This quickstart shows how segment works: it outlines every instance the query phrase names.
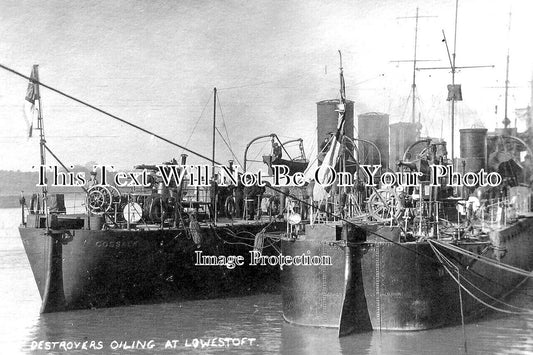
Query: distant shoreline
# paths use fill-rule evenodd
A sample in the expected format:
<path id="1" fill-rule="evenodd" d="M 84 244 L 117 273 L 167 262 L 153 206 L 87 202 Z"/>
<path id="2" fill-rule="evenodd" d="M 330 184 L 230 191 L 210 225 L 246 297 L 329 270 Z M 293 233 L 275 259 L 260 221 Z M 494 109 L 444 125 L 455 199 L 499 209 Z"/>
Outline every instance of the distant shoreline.
<path id="1" fill-rule="evenodd" d="M 20 206 L 20 204 L 19 200 L 20 196 L 18 195 L 6 195 L 4 196 L 0 196 L 0 208 L 15 208 Z"/>

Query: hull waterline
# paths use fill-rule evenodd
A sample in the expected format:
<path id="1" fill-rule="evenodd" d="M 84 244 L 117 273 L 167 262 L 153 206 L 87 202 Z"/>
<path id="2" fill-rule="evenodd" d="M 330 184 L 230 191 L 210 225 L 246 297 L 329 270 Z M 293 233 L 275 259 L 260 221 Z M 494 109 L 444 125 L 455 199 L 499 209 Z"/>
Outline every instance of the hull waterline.
<path id="1" fill-rule="evenodd" d="M 227 233 L 242 230 L 255 234 L 265 227 L 264 223 L 251 223 L 246 225 L 222 228 L 201 228 L 201 241 L 188 237 L 185 229 L 149 230 L 96 230 L 76 229 L 47 234 L 44 228 L 19 227 L 20 234 L 42 301 L 41 312 L 51 312 L 78 309 L 106 307 L 174 299 L 201 299 L 249 294 L 257 292 L 276 292 L 279 285 L 279 268 L 272 266 L 248 266 L 250 246 L 231 243 Z M 216 265 L 204 266 L 196 265 L 196 251 L 202 251 L 203 255 L 217 256 L 244 255 L 245 263 L 232 269 Z M 283 223 L 274 223 L 270 230 L 278 230 L 283 227 Z M 271 249 L 265 248 L 264 253 L 268 253 Z"/>
<path id="2" fill-rule="evenodd" d="M 346 237 L 332 231 L 313 240 L 306 229 L 305 238 L 282 241 L 282 254 L 297 255 L 307 251 L 331 253 L 333 266 L 295 266 L 285 267 L 282 273 L 282 287 L 285 319 L 290 323 L 307 326 L 332 327 L 339 329 L 339 336 L 356 331 L 380 330 L 397 331 L 409 331 L 429 329 L 461 323 L 461 306 L 466 319 L 475 319 L 488 309 L 478 300 L 501 307 L 494 299 L 501 300 L 521 284 L 526 277 L 511 273 L 467 256 L 441 247 L 436 247 L 456 266 L 464 287 L 471 290 L 476 299 L 463 290 L 461 305 L 458 284 L 439 260 L 428 241 L 407 243 L 391 242 L 368 234 L 365 241 L 361 241 L 361 233 Z M 463 241 L 457 244 L 460 248 L 505 264 L 528 270 L 533 269 L 533 218 L 525 218 L 510 226 L 491 233 L 489 241 Z M 389 227 L 368 226 L 377 233 L 394 242 L 394 236 Z"/>

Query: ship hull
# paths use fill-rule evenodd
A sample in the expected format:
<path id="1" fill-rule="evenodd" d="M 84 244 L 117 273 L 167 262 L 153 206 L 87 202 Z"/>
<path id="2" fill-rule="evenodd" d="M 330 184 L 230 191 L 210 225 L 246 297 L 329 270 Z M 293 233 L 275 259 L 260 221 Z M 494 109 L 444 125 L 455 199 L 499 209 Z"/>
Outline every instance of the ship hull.
<path id="1" fill-rule="evenodd" d="M 281 249 L 283 255 L 295 257 L 299 255 L 322 256 L 329 256 L 331 260 L 331 265 L 296 265 L 284 266 L 281 275 L 283 310 L 284 319 L 290 323 L 298 325 L 334 328 L 338 328 L 340 336 L 356 331 L 372 330 L 368 314 L 362 279 L 361 249 L 347 247 L 344 242 L 348 239 L 353 240 L 362 234 L 357 230 L 346 231 L 347 226 L 333 225 L 329 226 L 317 224 L 313 226 L 306 225 L 306 234 L 295 240 L 291 239 L 282 239 Z"/>
<path id="2" fill-rule="evenodd" d="M 333 251 L 333 266 L 328 267 L 318 266 L 292 266 L 283 270 L 281 274 L 284 317 L 289 322 L 302 325 L 337 327 L 340 335 L 356 331 L 375 330 L 410 331 L 428 329 L 461 323 L 461 304 L 466 321 L 475 318 L 488 309 L 463 290 L 460 299 L 459 286 L 436 256 L 429 242 L 394 243 L 369 235 L 364 242 L 344 242 L 342 238 L 323 235 L 323 240 L 282 240 L 282 254 L 294 255 L 309 250 L 316 250 L 321 244 L 334 245 L 337 250 Z M 521 275 L 514 274 L 437 245 L 436 249 L 453 262 L 454 267 L 447 267 L 455 278 L 459 272 L 464 287 L 472 291 L 475 296 L 490 305 L 496 302 L 491 297 L 501 300 L 521 283 L 525 278 Z M 462 249 L 526 270 L 533 270 L 533 218 L 525 218 L 510 226 L 491 233 L 489 241 L 462 242 L 458 244 Z M 388 239 L 395 240 L 389 228 L 377 228 L 377 234 L 386 235 Z M 475 289 L 476 287 L 487 293 L 490 297 Z M 499 308 L 506 308 L 496 303 Z"/>
<path id="3" fill-rule="evenodd" d="M 409 331 L 436 328 L 461 322 L 461 307 L 466 320 L 473 319 L 479 316 L 488 309 L 464 290 L 459 295 L 459 284 L 452 277 L 458 278 L 459 273 L 462 286 L 483 302 L 501 308 L 507 308 L 493 299 L 502 300 L 518 286 L 525 278 L 521 275 L 508 272 L 460 253 L 436 246 L 437 250 L 453 262 L 454 267 L 445 268 L 437 259 L 435 254 L 428 242 L 394 244 L 387 242 L 377 242 L 369 245 L 362 258 L 364 286 L 366 298 L 368 302 L 368 313 L 371 320 L 373 329 Z M 490 242 L 462 242 L 458 245 L 464 250 L 525 270 L 533 270 L 533 219 L 526 218 L 508 227 L 491 233 Z"/>
<path id="4" fill-rule="evenodd" d="M 265 223 L 251 223 L 238 226 L 200 228 L 200 238 L 189 238 L 185 229 L 123 230 L 92 230 L 80 229 L 64 230 L 60 233 L 46 233 L 46 229 L 20 226 L 19 231 L 42 301 L 41 309 L 43 313 L 75 309 L 96 308 L 177 299 L 199 299 L 242 295 L 265 291 L 276 292 L 279 285 L 279 268 L 273 266 L 249 265 L 249 253 L 253 246 L 253 239 L 248 241 L 252 246 L 236 242 L 235 235 L 243 231 L 255 234 L 265 228 Z M 197 265 L 196 250 L 207 256 L 244 256 L 244 265 L 230 269 L 224 265 Z M 279 230 L 284 227 L 282 223 L 273 223 L 268 230 Z M 267 247 L 263 253 L 274 252 Z"/>

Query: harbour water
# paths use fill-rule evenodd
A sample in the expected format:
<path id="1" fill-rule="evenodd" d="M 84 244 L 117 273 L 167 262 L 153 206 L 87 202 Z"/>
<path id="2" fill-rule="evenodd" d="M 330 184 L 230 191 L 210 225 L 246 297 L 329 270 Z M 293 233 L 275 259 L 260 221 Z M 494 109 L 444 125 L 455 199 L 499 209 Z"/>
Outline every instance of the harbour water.
<path id="1" fill-rule="evenodd" d="M 20 219 L 20 209 L 0 209 L 0 354 L 36 353 L 49 354 L 128 354 L 132 353 L 155 354 L 196 353 L 204 354 L 221 353 L 250 354 L 457 354 L 465 352 L 462 326 L 444 328 L 427 331 L 398 333 L 377 331 L 353 335 L 339 339 L 335 330 L 291 326 L 283 321 L 280 295 L 265 294 L 248 297 L 138 305 L 125 307 L 76 311 L 39 315 L 40 299 L 17 229 Z M 482 319 L 467 324 L 465 329 L 468 354 L 533 354 L 533 316 L 498 314 L 490 312 Z M 533 309 L 533 279 L 530 279 L 506 301 L 512 305 Z"/>

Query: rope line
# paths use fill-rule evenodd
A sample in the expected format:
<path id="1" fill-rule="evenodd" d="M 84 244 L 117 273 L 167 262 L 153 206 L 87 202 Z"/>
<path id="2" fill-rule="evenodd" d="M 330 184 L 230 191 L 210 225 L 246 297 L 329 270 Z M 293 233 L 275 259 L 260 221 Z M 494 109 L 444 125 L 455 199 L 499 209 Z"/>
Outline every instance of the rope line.
<path id="1" fill-rule="evenodd" d="M 0 68 L 4 69 L 14 74 L 48 89 L 58 94 L 81 104 L 114 119 L 139 130 L 150 135 L 151 135 L 172 145 L 182 149 L 190 153 L 206 160 L 211 161 L 211 159 L 204 155 L 196 152 L 186 147 L 161 136 L 133 123 L 127 121 L 117 116 L 99 108 L 84 101 L 76 98 L 64 92 L 54 88 L 42 82 L 29 77 L 10 68 L 0 64 Z M 216 164 L 220 165 L 217 161 Z"/>
<path id="2" fill-rule="evenodd" d="M 188 146 L 189 143 L 191 138 L 195 131 L 199 123 L 199 122 L 203 115 L 208 104 L 210 103 L 211 99 L 211 95 L 210 95 L 199 116 L 185 144 L 185 146 Z"/>
<path id="3" fill-rule="evenodd" d="M 226 138 L 229 143 L 229 147 L 228 147 L 235 158 L 235 155 L 232 149 L 232 146 L 230 137 L 228 132 L 224 114 L 221 106 L 221 102 L 218 91 L 217 92 L 216 94 L 217 98 L 217 102 L 219 110 L 221 114 L 223 126 L 226 134 Z"/>
<path id="4" fill-rule="evenodd" d="M 533 273 L 501 262 L 497 262 L 485 256 L 476 254 L 472 252 L 450 244 L 440 242 L 440 241 L 428 239 L 428 242 L 436 244 L 443 247 L 460 254 L 464 255 L 482 262 L 495 267 L 502 269 L 506 271 L 521 275 L 527 277 L 533 276 Z"/>
<path id="5" fill-rule="evenodd" d="M 480 298 L 475 295 L 463 285 L 460 282 L 450 270 L 449 267 L 452 267 L 458 271 L 458 267 L 450 261 L 439 251 L 435 247 L 431 242 L 430 245 L 441 263 L 444 267 L 447 272 L 454 281 L 468 294 L 474 299 L 485 306 L 493 310 L 500 312 L 509 314 L 522 315 L 533 315 L 533 310 L 529 310 L 522 312 L 506 310 L 492 305 L 484 301 Z M 446 261 L 451 264 L 451 266 L 445 262 Z M 464 280 L 464 277 L 461 278 Z"/>
<path id="6" fill-rule="evenodd" d="M 211 158 L 196 152 L 182 145 L 181 145 L 139 126 L 88 103 L 72 96 L 64 92 L 54 88 L 42 82 L 29 77 L 10 68 L 0 63 L 0 68 L 1 68 L 27 80 L 40 85 L 58 94 L 81 104 L 107 116 L 155 137 L 170 144 L 208 161 L 212 161 Z M 440 261 L 433 256 L 427 255 L 416 250 L 407 247 L 398 242 L 397 242 L 366 228 L 362 224 L 358 224 L 334 213 L 326 210 L 322 211 L 327 215 L 341 221 L 345 222 L 358 228 L 365 232 L 376 236 L 388 242 L 392 243 L 408 250 L 418 255 L 434 261 Z M 312 204 L 297 197 L 293 196 L 289 193 L 277 188 L 267 185 L 268 188 L 274 191 L 284 195 L 308 207 L 314 207 Z M 215 164 L 222 165 L 218 162 L 214 161 Z M 525 270 L 514 268 L 522 272 Z M 530 276 L 529 272 L 526 276 Z"/>

